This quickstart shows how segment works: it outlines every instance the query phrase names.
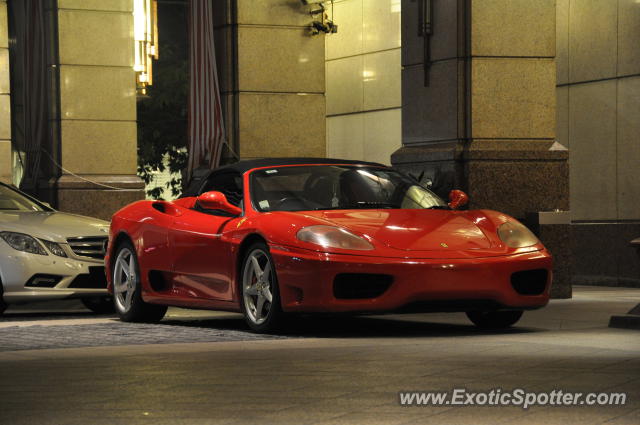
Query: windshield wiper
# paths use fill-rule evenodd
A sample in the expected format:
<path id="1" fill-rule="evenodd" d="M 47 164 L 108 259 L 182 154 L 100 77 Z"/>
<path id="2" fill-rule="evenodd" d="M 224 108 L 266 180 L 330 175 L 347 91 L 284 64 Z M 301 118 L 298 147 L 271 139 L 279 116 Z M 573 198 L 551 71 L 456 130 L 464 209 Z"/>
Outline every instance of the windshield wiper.
<path id="1" fill-rule="evenodd" d="M 322 207 L 314 208 L 314 210 L 324 210 L 357 209 L 376 208 L 395 209 L 400 207 L 394 204 L 385 202 L 376 202 L 360 201 L 353 204 L 346 205 L 340 206 Z"/>
<path id="2" fill-rule="evenodd" d="M 356 207 L 359 208 L 371 208 L 369 207 L 378 208 L 398 208 L 400 207 L 396 205 L 391 203 L 386 202 L 370 201 L 358 201 L 360 202 L 356 202 Z"/>
<path id="3" fill-rule="evenodd" d="M 329 207 L 319 207 L 312 209 L 315 211 L 325 210 L 356 209 L 376 208 L 393 209 L 397 209 L 402 208 L 395 204 L 385 202 L 367 201 L 361 201 L 354 204 L 345 205 L 341 206 Z M 434 205 L 423 209 L 427 209 L 448 210 L 451 209 L 447 206 L 438 205 Z"/>

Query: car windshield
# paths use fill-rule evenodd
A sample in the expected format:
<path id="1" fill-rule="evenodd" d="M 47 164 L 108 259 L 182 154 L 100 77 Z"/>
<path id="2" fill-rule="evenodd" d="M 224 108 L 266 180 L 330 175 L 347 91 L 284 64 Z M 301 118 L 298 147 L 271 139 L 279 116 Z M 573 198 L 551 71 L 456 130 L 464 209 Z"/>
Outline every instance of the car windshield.
<path id="1" fill-rule="evenodd" d="M 44 206 L 15 190 L 7 186 L 0 184 L 0 211 L 49 211 Z"/>
<path id="2" fill-rule="evenodd" d="M 439 197 L 410 178 L 390 168 L 349 166 L 317 165 L 313 166 L 295 166 L 277 167 L 254 171 L 251 175 L 251 194 L 254 207 L 260 212 L 275 211 L 297 211 L 343 209 L 372 209 L 383 208 L 406 209 L 448 209 L 447 204 Z"/>

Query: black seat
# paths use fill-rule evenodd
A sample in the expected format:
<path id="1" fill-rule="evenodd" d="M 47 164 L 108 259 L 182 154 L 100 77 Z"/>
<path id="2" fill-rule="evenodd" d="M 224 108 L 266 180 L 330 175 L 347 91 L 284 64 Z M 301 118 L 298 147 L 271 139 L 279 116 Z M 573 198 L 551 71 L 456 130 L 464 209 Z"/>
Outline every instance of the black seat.
<path id="1" fill-rule="evenodd" d="M 307 182 L 304 189 L 305 197 L 321 206 L 329 207 L 332 206 L 332 201 L 334 194 L 334 185 L 331 177 L 324 175 L 320 175 L 318 176 L 312 176 Z"/>

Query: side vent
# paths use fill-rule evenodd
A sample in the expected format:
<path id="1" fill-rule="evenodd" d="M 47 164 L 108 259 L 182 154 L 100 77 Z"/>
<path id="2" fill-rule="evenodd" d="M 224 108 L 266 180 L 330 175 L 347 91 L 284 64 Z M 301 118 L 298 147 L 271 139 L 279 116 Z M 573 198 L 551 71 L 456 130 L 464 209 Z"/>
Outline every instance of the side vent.
<path id="1" fill-rule="evenodd" d="M 150 285 L 153 291 L 160 292 L 164 291 L 169 288 L 164 275 L 162 271 L 154 270 L 150 271 L 148 276 Z"/>

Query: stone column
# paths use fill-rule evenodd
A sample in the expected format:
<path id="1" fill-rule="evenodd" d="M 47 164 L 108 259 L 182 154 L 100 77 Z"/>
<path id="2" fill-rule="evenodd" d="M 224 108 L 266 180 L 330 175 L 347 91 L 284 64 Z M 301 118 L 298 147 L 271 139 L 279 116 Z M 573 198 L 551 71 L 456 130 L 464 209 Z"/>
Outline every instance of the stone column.
<path id="1" fill-rule="evenodd" d="M 0 181 L 7 183 L 11 183 L 12 179 L 12 160 L 11 137 L 10 86 L 9 73 L 8 27 L 7 5 L 6 0 L 0 0 Z"/>
<path id="2" fill-rule="evenodd" d="M 137 161 L 136 112 L 136 88 L 133 66 L 133 27 L 132 2 L 125 0 L 58 0 L 57 20 L 58 26 L 59 63 L 54 65 L 59 71 L 59 129 L 60 161 L 65 170 L 57 180 L 57 206 L 60 210 L 109 219 L 111 214 L 126 204 L 144 197 L 144 185 L 136 175 Z"/>
<path id="3" fill-rule="evenodd" d="M 403 147 L 392 155 L 392 164 L 416 175 L 422 174 L 424 183 L 431 183 L 434 190 L 444 197 L 452 188 L 461 188 L 470 195 L 470 208 L 498 209 L 524 221 L 528 213 L 569 209 L 568 151 L 555 143 L 555 31 L 555 0 L 467 0 L 445 1 L 433 0 L 433 30 L 427 86 L 425 80 L 424 37 L 419 36 L 419 5 L 423 0 L 402 0 L 402 43 Z M 568 257 L 568 225 L 555 224 L 550 229 L 540 222 L 539 233 L 556 258 L 554 296 L 570 296 Z"/>
<path id="4" fill-rule="evenodd" d="M 214 2 L 215 39 L 224 113 L 228 135 L 242 159 L 265 157 L 325 156 L 325 92 L 324 34 L 310 36 L 309 27 L 314 18 L 308 12 L 319 5 L 304 6 L 299 0 L 227 0 Z"/>

